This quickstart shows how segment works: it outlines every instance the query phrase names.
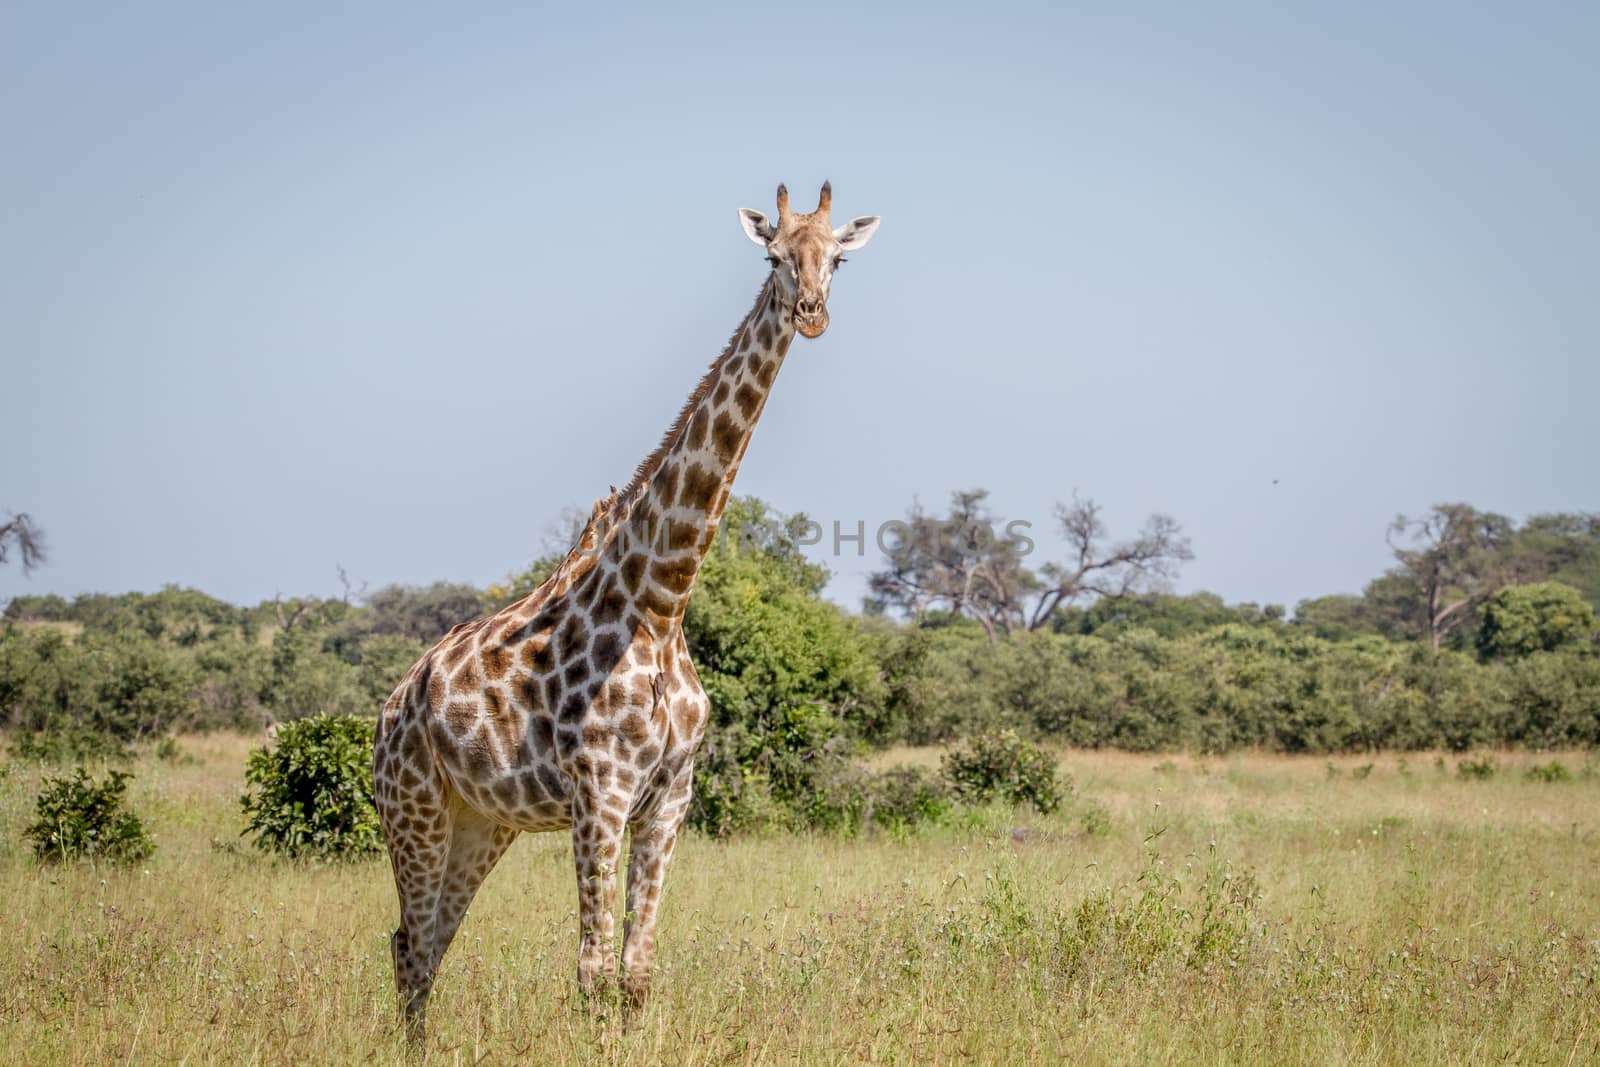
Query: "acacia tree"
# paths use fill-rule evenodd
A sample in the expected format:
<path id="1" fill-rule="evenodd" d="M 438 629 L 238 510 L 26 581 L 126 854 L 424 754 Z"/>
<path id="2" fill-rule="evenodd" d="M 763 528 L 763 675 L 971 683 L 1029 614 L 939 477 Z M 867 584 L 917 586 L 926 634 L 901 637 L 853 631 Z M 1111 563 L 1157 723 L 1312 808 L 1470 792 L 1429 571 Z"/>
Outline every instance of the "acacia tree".
<path id="1" fill-rule="evenodd" d="M 952 492 L 948 517 L 931 516 L 915 502 L 899 530 L 879 539 L 888 566 L 869 577 L 868 609 L 878 613 L 892 608 L 920 620 L 938 610 L 977 621 L 993 641 L 999 632 L 1008 632 L 1026 616 L 1025 599 L 1040 589 L 1039 579 L 1022 563 L 1034 544 L 1012 524 L 997 534 L 984 489 Z"/>
<path id="2" fill-rule="evenodd" d="M 0 564 L 5 564 L 11 551 L 16 550 L 20 559 L 23 572 L 28 573 L 36 566 L 46 561 L 46 554 L 42 532 L 26 513 L 13 514 L 6 522 L 0 524 Z"/>
<path id="3" fill-rule="evenodd" d="M 1593 606 L 1600 607 L 1600 513 L 1550 513 L 1530 516 L 1517 532 L 1510 551 L 1517 582 L 1524 583 L 1542 580 L 1554 580 L 1578 589 Z"/>
<path id="4" fill-rule="evenodd" d="M 1136 538 L 1107 545 L 1107 532 L 1098 503 L 1074 493 L 1071 503 L 1057 503 L 1056 519 L 1074 557 L 1065 564 L 1047 563 L 1040 569 L 1046 585 L 1029 617 L 1028 629 L 1036 629 L 1048 622 L 1058 608 L 1086 598 L 1120 598 L 1162 587 L 1176 578 L 1181 564 L 1193 559 L 1193 552 L 1176 519 L 1159 512 L 1148 517 Z"/>
<path id="5" fill-rule="evenodd" d="M 1000 634 L 1045 627 L 1059 609 L 1086 599 L 1126 597 L 1159 588 L 1176 576 L 1180 564 L 1194 557 L 1178 523 L 1168 515 L 1152 515 L 1134 539 L 1110 543 L 1099 504 L 1074 494 L 1070 503 L 1057 503 L 1055 518 L 1072 555 L 1065 562 L 1048 562 L 1035 571 L 1023 562 L 1035 547 L 1024 523 L 1012 522 L 997 532 L 984 489 L 953 492 L 948 517 L 932 517 L 915 504 L 908 514 L 902 536 L 884 545 L 886 567 L 869 577 L 869 611 L 897 610 L 919 620 L 937 610 L 978 621 L 993 642 Z"/>
<path id="6" fill-rule="evenodd" d="M 1492 592 L 1516 578 L 1514 560 L 1507 552 L 1515 530 L 1511 521 L 1493 512 L 1480 512 L 1465 503 L 1439 504 L 1420 517 L 1396 516 L 1387 537 L 1399 565 L 1394 576 L 1408 580 L 1412 588 L 1410 599 L 1433 648 L 1439 648 L 1443 639 L 1474 616 L 1475 610 Z"/>

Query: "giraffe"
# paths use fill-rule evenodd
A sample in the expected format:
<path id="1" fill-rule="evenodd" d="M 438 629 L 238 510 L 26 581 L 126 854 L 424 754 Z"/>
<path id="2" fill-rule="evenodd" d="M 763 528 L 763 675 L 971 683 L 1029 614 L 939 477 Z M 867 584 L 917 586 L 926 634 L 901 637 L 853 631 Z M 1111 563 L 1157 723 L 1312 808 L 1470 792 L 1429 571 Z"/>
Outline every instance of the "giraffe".
<path id="1" fill-rule="evenodd" d="M 764 249 L 771 268 L 753 307 L 692 393 L 655 451 L 644 459 L 624 487 L 598 499 L 574 546 L 539 589 L 491 616 L 455 627 L 413 666 L 381 710 L 374 750 L 375 795 L 400 901 L 400 925 L 390 938 L 396 984 L 410 1036 L 420 1042 L 435 972 L 483 880 L 519 832 L 565 831 L 571 833 L 578 888 L 577 983 L 586 995 L 618 981 L 614 921 L 616 880 L 625 827 L 630 837 L 620 987 L 629 1008 L 641 1008 L 648 997 L 662 884 L 692 795 L 693 763 L 710 707 L 688 653 L 681 624 L 702 560 L 712 544 L 743 455 L 795 333 L 814 339 L 827 329 L 829 286 L 844 253 L 864 247 L 880 223 L 871 215 L 831 228 L 831 187 L 824 182 L 816 212 L 792 212 L 784 185 L 777 188 L 778 221 L 750 208 L 738 212 L 745 234 Z"/>

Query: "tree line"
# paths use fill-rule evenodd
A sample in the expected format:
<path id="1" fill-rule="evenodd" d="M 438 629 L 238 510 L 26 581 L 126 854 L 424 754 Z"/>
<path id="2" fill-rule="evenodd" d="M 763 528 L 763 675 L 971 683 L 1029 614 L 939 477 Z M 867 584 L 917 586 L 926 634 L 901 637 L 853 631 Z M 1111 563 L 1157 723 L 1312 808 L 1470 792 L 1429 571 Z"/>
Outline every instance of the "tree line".
<path id="1" fill-rule="evenodd" d="M 733 500 L 725 520 L 741 532 L 734 546 L 709 555 L 685 618 L 686 638 L 714 707 L 697 779 L 696 824 L 719 831 L 771 824 L 844 825 L 875 807 L 930 805 L 927 782 L 877 780 L 852 758 L 865 748 L 900 743 L 946 743 L 1007 730 L 1027 739 L 1076 745 L 1220 752 L 1246 746 L 1298 752 L 1600 744 L 1600 658 L 1594 611 L 1600 596 L 1600 519 L 1584 514 L 1537 516 L 1520 524 L 1462 505 L 1444 505 L 1390 529 L 1395 564 L 1358 594 L 1302 600 L 1292 614 L 1277 605 L 1229 604 L 1213 594 L 1174 595 L 1168 585 L 1193 553 L 1177 521 L 1154 515 L 1131 538 L 1112 538 L 1094 501 L 1074 497 L 1057 509 L 1068 556 L 1036 567 L 1006 531 L 996 532 L 981 489 L 956 493 L 946 516 L 911 511 L 903 539 L 889 547 L 863 614 L 847 613 L 822 597 L 829 573 L 801 548 L 804 517 L 784 517 L 752 497 Z M 244 728 L 324 713 L 372 716 L 412 662 L 445 630 L 532 590 L 550 570 L 544 559 L 488 591 L 448 583 L 233 605 L 188 588 L 110 595 L 16 597 L 0 620 L 0 717 L 14 753 L 47 759 L 116 751 L 184 729 Z"/>

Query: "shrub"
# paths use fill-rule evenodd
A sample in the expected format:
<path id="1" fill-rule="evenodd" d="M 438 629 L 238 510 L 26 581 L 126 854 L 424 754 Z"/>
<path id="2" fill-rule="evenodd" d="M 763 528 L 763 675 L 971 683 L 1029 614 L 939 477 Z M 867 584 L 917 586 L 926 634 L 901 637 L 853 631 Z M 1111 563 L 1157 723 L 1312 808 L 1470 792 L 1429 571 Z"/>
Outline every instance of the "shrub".
<path id="1" fill-rule="evenodd" d="M 95 712 L 91 721 L 94 729 L 126 741 L 134 741 L 160 737 L 193 712 L 193 694 L 197 678 L 192 659 L 178 650 L 161 645 L 153 639 L 124 637 L 113 640 L 86 640 L 84 653 L 98 661 L 102 671 Z"/>
<path id="2" fill-rule="evenodd" d="M 1552 653 L 1535 652 L 1503 668 L 1503 696 L 1505 711 L 1501 740 L 1516 742 L 1536 748 L 1600 745 L 1600 658 L 1569 651 Z"/>
<path id="3" fill-rule="evenodd" d="M 47 732 L 60 729 L 97 733 L 124 743 L 160 736 L 192 713 L 196 677 L 192 657 L 184 650 L 165 646 L 135 630 L 110 635 L 88 634 L 75 640 L 56 629 L 27 630 L 11 625 L 0 630 L 0 714 L 7 725 L 24 732 Z"/>
<path id="4" fill-rule="evenodd" d="M 1536 653 L 1591 646 L 1597 625 L 1594 609 L 1579 590 L 1558 581 L 1504 587 L 1494 593 L 1479 610 L 1478 650 L 1484 659 L 1517 659 Z"/>
<path id="5" fill-rule="evenodd" d="M 845 613 L 819 596 L 827 571 L 805 561 L 791 539 L 759 502 L 735 499 L 722 520 L 730 541 L 719 541 L 706 558 L 684 619 L 685 635 L 699 675 L 712 706 L 695 778 L 695 798 L 688 817 L 690 826 L 719 836 L 770 825 L 776 819 L 796 828 L 854 832 L 862 826 L 869 796 L 844 756 L 861 734 L 871 732 L 881 713 L 882 685 L 866 639 Z"/>
<path id="6" fill-rule="evenodd" d="M 362 688 L 358 668 L 321 650 L 319 639 L 308 628 L 299 627 L 274 634 L 269 671 L 261 700 L 277 719 L 283 720 L 322 715 L 348 716 L 372 706 Z"/>
<path id="7" fill-rule="evenodd" d="M 125 761 L 133 755 L 129 746 L 110 735 L 80 728 L 69 724 L 52 723 L 44 729 L 35 731 L 20 731 L 14 735 L 11 754 L 15 759 L 60 765 L 87 762 Z"/>
<path id="8" fill-rule="evenodd" d="M 1573 776 L 1566 766 L 1560 762 L 1553 760 L 1546 764 L 1534 764 L 1529 766 L 1524 774 L 1528 780 L 1549 783 L 1570 781 Z"/>
<path id="9" fill-rule="evenodd" d="M 440 582 L 425 587 L 387 586 L 372 593 L 366 598 L 368 610 L 346 624 L 356 639 L 363 642 L 369 635 L 388 635 L 401 637 L 426 648 L 455 625 L 479 617 L 486 607 L 484 595 L 472 586 Z"/>
<path id="10" fill-rule="evenodd" d="M 905 829 L 921 823 L 941 823 L 950 815 L 952 806 L 951 789 L 947 782 L 928 770 L 916 767 L 895 767 L 875 776 L 873 783 L 873 805 L 871 811 L 873 822 L 890 829 Z"/>
<path id="11" fill-rule="evenodd" d="M 1498 769 L 1495 763 L 1490 757 L 1484 757 L 1476 760 L 1468 759 L 1460 761 L 1457 766 L 1458 776 L 1464 779 L 1486 780 L 1493 777 Z"/>
<path id="12" fill-rule="evenodd" d="M 254 833 L 256 847 L 289 855 L 331 859 L 354 858 L 383 850 L 379 820 L 373 800 L 372 754 L 374 723 L 354 716 L 316 716 L 279 724 L 275 745 L 254 750 L 248 758 L 246 773 L 247 790 L 241 801 L 246 820 L 246 833 Z"/>
<path id="13" fill-rule="evenodd" d="M 370 707 L 378 709 L 396 688 L 409 670 L 429 649 L 425 642 L 398 635 L 380 634 L 363 640 L 358 648 L 360 684 Z"/>
<path id="14" fill-rule="evenodd" d="M 1081 824 L 1083 832 L 1088 836 L 1093 837 L 1107 836 L 1111 833 L 1113 826 L 1110 814 L 1103 806 L 1093 802 L 1089 802 L 1084 806 L 1081 816 Z"/>
<path id="15" fill-rule="evenodd" d="M 195 726 L 202 728 L 229 727 L 258 730 L 268 717 L 263 707 L 262 694 L 269 692 L 270 652 L 257 641 L 229 635 L 195 646 L 194 655 L 201 676 L 195 692 Z"/>
<path id="16" fill-rule="evenodd" d="M 1024 740 L 1012 730 L 973 735 L 964 746 L 944 755 L 942 771 L 959 798 L 982 803 L 996 796 L 1015 803 L 1028 802 L 1042 813 L 1049 813 L 1060 805 L 1064 790 L 1058 780 L 1054 760 L 1040 747 Z"/>
<path id="17" fill-rule="evenodd" d="M 136 815 L 120 808 L 131 774 L 111 769 L 103 783 L 97 783 L 79 766 L 71 778 L 46 778 L 36 802 L 36 820 L 22 831 L 24 838 L 30 840 L 36 857 L 43 862 L 63 862 L 80 858 L 104 859 L 120 863 L 135 863 L 154 853 L 155 846 Z"/>

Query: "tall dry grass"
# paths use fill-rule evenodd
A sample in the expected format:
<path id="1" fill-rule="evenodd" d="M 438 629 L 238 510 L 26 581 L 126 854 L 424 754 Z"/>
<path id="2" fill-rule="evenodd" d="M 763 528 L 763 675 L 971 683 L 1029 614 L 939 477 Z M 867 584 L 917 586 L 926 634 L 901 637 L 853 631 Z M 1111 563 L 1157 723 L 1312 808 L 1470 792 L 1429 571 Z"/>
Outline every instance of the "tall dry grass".
<path id="1" fill-rule="evenodd" d="M 1557 754 L 1571 781 L 1528 780 L 1533 757 L 1496 754 L 1490 778 L 1461 777 L 1455 756 L 1326 760 L 1247 755 L 1217 759 L 1072 752 L 1061 757 L 1077 788 L 1071 803 L 1049 818 L 995 811 L 911 839 L 686 841 L 675 860 L 662 913 L 657 998 L 632 1027 L 574 997 L 575 892 L 566 841 L 552 834 L 519 841 L 489 880 L 444 966 L 432 1009 L 429 1060 L 441 1063 L 636 1063 L 1485 1062 L 1595 1063 L 1600 1050 L 1600 775 L 1585 754 Z M 342 1063 L 399 1061 L 406 1054 L 394 1018 L 386 940 L 396 909 L 386 863 L 317 867 L 270 860 L 239 841 L 237 803 L 247 739 L 186 738 L 180 762 L 141 761 L 129 797 L 160 843 L 143 868 L 38 868 L 21 843 L 39 771 L 11 763 L 0 783 L 0 1063 Z M 934 763 L 933 752 L 898 752 L 883 759 Z"/>

